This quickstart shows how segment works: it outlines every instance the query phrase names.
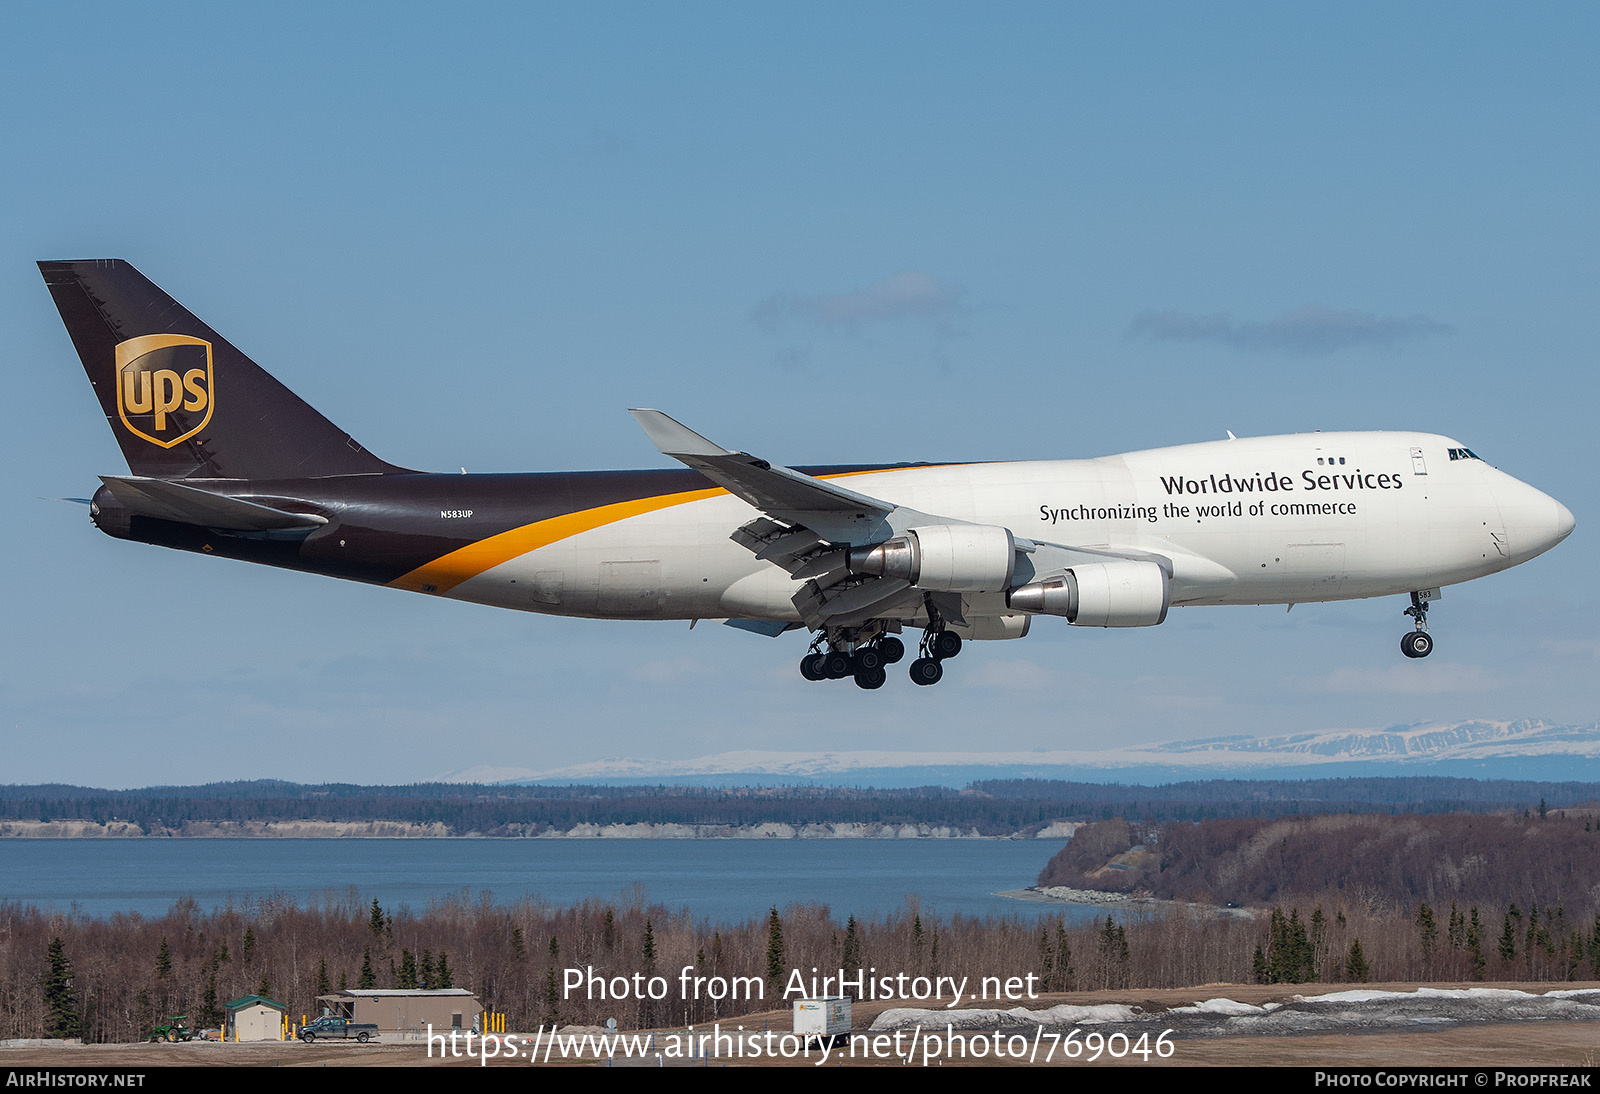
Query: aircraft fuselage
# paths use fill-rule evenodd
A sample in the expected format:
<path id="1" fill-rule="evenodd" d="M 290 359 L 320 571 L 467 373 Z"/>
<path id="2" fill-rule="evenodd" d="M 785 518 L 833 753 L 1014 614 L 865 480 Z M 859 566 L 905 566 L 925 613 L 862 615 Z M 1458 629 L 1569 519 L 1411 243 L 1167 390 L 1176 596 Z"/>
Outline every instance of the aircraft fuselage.
<path id="1" fill-rule="evenodd" d="M 1309 433 L 1211 442 L 1085 460 L 801 469 L 903 505 L 978 524 L 1002 526 L 1034 541 L 1155 554 L 1171 560 L 1173 605 L 1294 603 L 1382 596 L 1457 583 L 1509 568 L 1550 548 L 1569 531 L 1571 518 L 1555 500 L 1473 457 L 1456 441 L 1428 433 Z M 96 499 L 96 523 L 115 535 L 507 608 L 561 615 L 641 619 L 747 618 L 799 623 L 790 573 L 753 556 L 729 536 L 758 513 L 691 470 L 650 471 L 483 475 L 410 474 L 271 481 L 187 480 L 191 486 L 324 516 L 329 521 L 308 536 L 244 538 L 143 517 L 127 522 L 105 490 Z M 1002 597 L 976 597 L 969 608 L 974 615 L 1009 614 Z"/>

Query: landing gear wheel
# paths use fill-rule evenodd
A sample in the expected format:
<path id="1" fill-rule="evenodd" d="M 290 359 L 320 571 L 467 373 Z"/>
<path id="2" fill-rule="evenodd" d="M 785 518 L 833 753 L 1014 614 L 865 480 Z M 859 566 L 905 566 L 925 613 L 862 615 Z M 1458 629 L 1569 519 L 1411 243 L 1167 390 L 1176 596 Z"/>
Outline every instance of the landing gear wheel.
<path id="1" fill-rule="evenodd" d="M 818 653 L 811 653 L 802 658 L 800 665 L 800 673 L 807 681 L 819 681 L 826 678 L 823 669 L 825 655 Z"/>
<path id="2" fill-rule="evenodd" d="M 882 639 L 878 644 L 878 649 L 885 665 L 892 665 L 898 663 L 904 657 L 905 651 L 904 643 L 900 639 L 890 636 Z"/>
<path id="3" fill-rule="evenodd" d="M 868 690 L 873 690 L 881 687 L 886 682 L 886 673 L 882 666 L 868 668 L 859 668 L 854 675 L 855 681 L 858 687 Z"/>
<path id="4" fill-rule="evenodd" d="M 1432 652 L 1434 643 L 1429 633 L 1422 631 L 1414 631 L 1403 635 L 1400 644 L 1402 653 L 1409 658 L 1425 658 Z"/>
<path id="5" fill-rule="evenodd" d="M 864 671 L 878 670 L 884 662 L 881 652 L 870 646 L 864 646 L 856 650 L 853 656 L 857 675 Z"/>
<path id="6" fill-rule="evenodd" d="M 962 646 L 962 640 L 959 634 L 948 630 L 944 630 L 937 633 L 930 643 L 932 655 L 939 660 L 953 658 L 960 653 Z"/>
<path id="7" fill-rule="evenodd" d="M 850 656 L 840 651 L 832 651 L 824 655 L 823 669 L 825 677 L 829 679 L 841 679 L 852 675 L 853 669 Z"/>
<path id="8" fill-rule="evenodd" d="M 931 685 L 939 682 L 943 674 L 942 664 L 936 658 L 920 658 L 913 661 L 910 667 L 910 677 L 915 684 L 923 686 Z"/>
<path id="9" fill-rule="evenodd" d="M 1427 630 L 1427 616 L 1429 605 L 1429 599 L 1437 599 L 1439 590 L 1433 590 L 1426 594 L 1416 591 L 1411 592 L 1411 606 L 1404 610 L 1403 614 L 1413 619 L 1415 624 L 1415 630 L 1404 635 L 1401 640 L 1401 652 L 1408 658 L 1425 658 L 1433 651 L 1433 641 Z"/>

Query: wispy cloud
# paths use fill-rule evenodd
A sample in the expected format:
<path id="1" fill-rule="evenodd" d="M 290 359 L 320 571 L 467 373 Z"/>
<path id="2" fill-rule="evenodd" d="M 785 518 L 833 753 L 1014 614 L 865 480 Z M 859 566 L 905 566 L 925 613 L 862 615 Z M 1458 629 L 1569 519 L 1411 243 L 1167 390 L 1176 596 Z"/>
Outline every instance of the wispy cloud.
<path id="1" fill-rule="evenodd" d="M 778 294 L 761 301 L 752 311 L 752 318 L 764 328 L 773 329 L 789 320 L 826 328 L 851 328 L 906 319 L 936 319 L 956 313 L 961 309 L 962 287 L 923 272 L 907 270 L 897 273 L 864 288 L 839 293 L 799 294 Z"/>
<path id="2" fill-rule="evenodd" d="M 1390 347 L 1403 342 L 1449 332 L 1452 328 L 1423 315 L 1400 317 L 1308 305 L 1263 321 L 1237 321 L 1226 314 L 1199 314 L 1172 310 L 1140 312 L 1129 324 L 1127 336 L 1158 341 L 1214 342 L 1245 352 L 1276 351 L 1308 356 L 1321 356 L 1360 346 Z"/>
<path id="3" fill-rule="evenodd" d="M 1588 639 L 1548 639 L 1540 642 L 1540 647 L 1558 654 L 1571 655 L 1600 659 L 1600 640 Z"/>
<path id="4" fill-rule="evenodd" d="M 716 675 L 714 666 L 702 659 L 690 656 L 658 659 L 641 662 L 629 667 L 626 671 L 628 678 L 636 682 L 660 685 L 691 683 L 697 680 L 712 678 Z"/>
<path id="5" fill-rule="evenodd" d="M 1490 691 L 1499 688 L 1502 683 L 1497 673 L 1477 666 L 1446 662 L 1426 665 L 1397 665 L 1384 669 L 1352 667 L 1340 668 L 1321 676 L 1291 681 L 1290 687 L 1298 691 L 1308 690 L 1333 693 L 1421 695 Z"/>

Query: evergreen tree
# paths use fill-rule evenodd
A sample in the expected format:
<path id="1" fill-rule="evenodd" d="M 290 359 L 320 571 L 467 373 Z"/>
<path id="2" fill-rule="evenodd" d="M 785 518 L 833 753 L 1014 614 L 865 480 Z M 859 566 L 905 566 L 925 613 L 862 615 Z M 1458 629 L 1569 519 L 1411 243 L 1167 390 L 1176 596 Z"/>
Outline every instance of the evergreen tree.
<path id="1" fill-rule="evenodd" d="M 1260 944 L 1255 947 L 1252 961 L 1253 975 L 1254 982 L 1258 984 L 1266 984 L 1271 983 L 1271 967 Z"/>
<path id="2" fill-rule="evenodd" d="M 1125 987 L 1128 976 L 1129 948 L 1124 928 L 1116 924 L 1114 917 L 1108 916 L 1100 932 L 1099 949 L 1105 973 L 1105 987 Z"/>
<path id="3" fill-rule="evenodd" d="M 1600 914 L 1596 914 L 1595 921 L 1590 941 L 1590 968 L 1594 978 L 1600 978 Z"/>
<path id="4" fill-rule="evenodd" d="M 162 937 L 156 960 L 155 975 L 158 980 L 170 978 L 172 972 L 172 963 L 168 939 Z"/>
<path id="5" fill-rule="evenodd" d="M 433 961 L 431 950 L 423 949 L 418 972 L 418 987 L 425 989 L 432 987 L 434 978 Z"/>
<path id="6" fill-rule="evenodd" d="M 453 973 L 449 966 L 447 952 L 441 951 L 439 955 L 436 971 L 436 986 L 440 989 L 446 989 L 454 987 L 453 980 Z"/>
<path id="7" fill-rule="evenodd" d="M 373 897 L 369 919 L 369 929 L 374 937 L 381 938 L 385 930 L 386 922 L 384 913 L 378 899 Z"/>
<path id="8" fill-rule="evenodd" d="M 643 971 L 648 975 L 653 975 L 656 970 L 657 952 L 652 921 L 647 919 L 644 937 L 642 945 L 642 957 Z"/>
<path id="9" fill-rule="evenodd" d="M 73 969 L 65 954 L 64 943 L 60 937 L 53 937 L 47 948 L 48 969 L 43 984 L 44 1022 L 46 1036 L 50 1038 L 66 1038 L 82 1036 L 82 1021 L 72 985 Z"/>
<path id="10" fill-rule="evenodd" d="M 414 989 L 418 986 L 417 981 L 417 969 L 415 957 L 409 949 L 402 949 L 402 955 L 397 977 L 397 988 L 402 989 Z"/>
<path id="11" fill-rule="evenodd" d="M 1515 935 L 1516 924 L 1520 921 L 1521 914 L 1516 904 L 1512 902 L 1503 921 L 1503 929 L 1499 940 L 1498 951 L 1500 958 L 1505 961 L 1513 960 L 1516 952 Z"/>
<path id="12" fill-rule="evenodd" d="M 320 958 L 316 986 L 316 994 L 320 996 L 330 993 L 331 988 L 325 958 Z"/>
<path id="13" fill-rule="evenodd" d="M 1300 919 L 1297 907 L 1292 912 L 1288 924 L 1287 940 L 1289 952 L 1287 962 L 1292 972 L 1292 981 L 1297 983 L 1315 980 L 1314 965 L 1310 944 L 1305 927 Z"/>
<path id="14" fill-rule="evenodd" d="M 1416 921 L 1419 931 L 1422 955 L 1426 971 L 1431 972 L 1438 936 L 1438 930 L 1433 910 L 1425 901 L 1419 904 Z"/>
<path id="15" fill-rule="evenodd" d="M 1469 955 L 1471 966 L 1471 979 L 1482 981 L 1485 977 L 1486 961 L 1482 951 L 1482 929 L 1478 911 L 1475 905 L 1470 908 L 1470 916 L 1466 931 L 1465 947 Z"/>
<path id="16" fill-rule="evenodd" d="M 849 971 L 853 971 L 861 967 L 862 961 L 861 957 L 859 931 L 853 915 L 848 917 L 846 931 L 844 936 L 840 968 Z"/>
<path id="17" fill-rule="evenodd" d="M 1269 983 L 1299 983 L 1316 979 L 1316 962 L 1314 948 L 1296 908 L 1286 918 L 1279 907 L 1274 909 L 1269 921 L 1269 939 L 1267 953 Z M 1326 925 L 1325 921 L 1316 924 L 1320 934 L 1325 931 Z"/>
<path id="18" fill-rule="evenodd" d="M 371 959 L 370 945 L 364 948 L 363 960 L 358 979 L 358 989 L 372 989 L 376 987 L 376 978 Z"/>
<path id="19" fill-rule="evenodd" d="M 253 932 L 253 927 L 247 926 L 242 945 L 242 961 L 248 964 L 250 961 L 256 945 L 256 939 Z"/>
<path id="20" fill-rule="evenodd" d="M 270 983 L 267 975 L 264 971 L 257 985 L 255 994 L 264 998 L 269 998 L 271 993 Z"/>
<path id="21" fill-rule="evenodd" d="M 1071 950 L 1064 922 L 1058 920 L 1056 935 L 1055 957 L 1057 980 L 1056 990 L 1065 992 L 1075 990 L 1075 970 L 1073 966 Z"/>
<path id="22" fill-rule="evenodd" d="M 1270 914 L 1267 950 L 1268 976 L 1266 983 L 1288 982 L 1287 955 L 1287 920 L 1280 907 L 1274 907 Z"/>
<path id="23" fill-rule="evenodd" d="M 1532 973 L 1536 950 L 1542 941 L 1538 906 L 1536 900 L 1531 903 L 1524 942 L 1524 949 L 1530 974 Z"/>
<path id="24" fill-rule="evenodd" d="M 1368 980 L 1370 974 L 1370 970 L 1361 948 L 1358 938 L 1353 941 L 1345 963 L 1345 979 L 1351 982 L 1364 982 Z"/>
<path id="25" fill-rule="evenodd" d="M 770 908 L 768 923 L 767 978 L 774 996 L 784 981 L 786 962 L 781 921 L 775 905 Z"/>
<path id="26" fill-rule="evenodd" d="M 216 976 L 216 968 L 213 964 L 202 997 L 201 1013 L 198 1017 L 198 1023 L 201 1028 L 216 1027 L 221 1028 L 225 1017 L 219 1003 Z"/>
<path id="27" fill-rule="evenodd" d="M 525 955 L 525 945 L 522 931 L 520 926 L 514 926 L 511 938 L 511 945 L 514 959 L 520 961 L 524 959 Z M 608 918 L 610 914 L 608 911 Z"/>

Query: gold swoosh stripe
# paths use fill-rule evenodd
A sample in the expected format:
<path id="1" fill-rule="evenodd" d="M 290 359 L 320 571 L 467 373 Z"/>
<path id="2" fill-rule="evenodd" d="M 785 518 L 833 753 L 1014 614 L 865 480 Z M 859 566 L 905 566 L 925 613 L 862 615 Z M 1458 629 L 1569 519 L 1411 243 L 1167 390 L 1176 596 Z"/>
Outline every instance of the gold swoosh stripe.
<path id="1" fill-rule="evenodd" d="M 719 487 L 655 496 L 586 509 L 521 526 L 462 547 L 413 570 L 389 583 L 390 587 L 419 592 L 445 593 L 467 580 L 519 556 L 570 536 L 638 515 L 682 504 L 727 494 L 725 489 Z M 873 469 L 820 476 L 827 479 L 851 477 L 922 468 Z"/>
<path id="2" fill-rule="evenodd" d="M 447 592 L 461 583 L 511 559 L 570 536 L 634 516 L 727 493 L 721 487 L 655 496 L 607 505 L 563 515 L 515 528 L 468 545 L 440 557 L 390 582 L 391 587 L 415 591 Z"/>

